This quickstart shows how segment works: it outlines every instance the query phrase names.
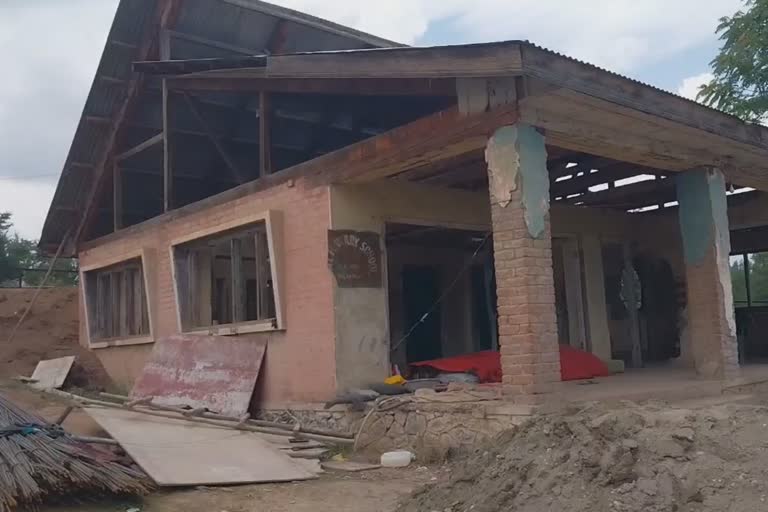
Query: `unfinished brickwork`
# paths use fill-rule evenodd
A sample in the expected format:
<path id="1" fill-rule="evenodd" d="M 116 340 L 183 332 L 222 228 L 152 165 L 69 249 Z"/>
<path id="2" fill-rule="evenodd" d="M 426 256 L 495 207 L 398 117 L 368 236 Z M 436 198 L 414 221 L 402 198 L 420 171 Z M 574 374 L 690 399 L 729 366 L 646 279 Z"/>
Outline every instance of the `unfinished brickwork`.
<path id="1" fill-rule="evenodd" d="M 737 375 L 739 367 L 731 280 L 729 266 L 730 238 L 728 223 L 724 176 L 719 170 L 710 168 L 687 171 L 678 177 L 678 195 L 680 206 L 680 223 L 686 267 L 688 328 L 693 360 L 698 373 L 703 377 L 714 378 L 729 378 Z"/>
<path id="2" fill-rule="evenodd" d="M 170 249 L 173 240 L 268 210 L 281 211 L 284 220 L 282 253 L 284 273 L 283 280 L 286 330 L 243 336 L 268 338 L 269 344 L 256 393 L 259 403 L 299 401 L 323 401 L 335 395 L 334 330 L 331 275 L 327 266 L 327 231 L 329 227 L 328 187 L 305 188 L 301 180 L 276 186 L 218 205 L 173 213 L 161 222 L 155 221 L 118 232 L 104 239 L 95 241 L 79 253 L 81 266 L 93 266 L 143 248 L 147 255 L 148 295 L 153 323 L 153 339 L 179 332 L 176 297 L 174 289 Z M 144 344 L 95 349 L 110 376 L 121 386 L 129 390 L 153 344 Z M 81 304 L 81 342 L 87 345 L 83 308 Z"/>
<path id="3" fill-rule="evenodd" d="M 520 403 L 536 403 L 545 399 L 546 395 L 554 391 L 554 385 L 561 380 L 552 260 L 550 223 L 548 211 L 549 189 L 543 138 L 529 127 L 521 126 L 518 134 L 528 132 L 528 140 L 507 132 L 508 137 L 500 137 L 509 126 L 498 130 L 490 142 L 486 153 L 491 184 L 491 208 L 497 293 L 498 332 L 502 366 L 502 379 L 505 396 Z M 493 182 L 513 185 L 505 191 L 494 190 Z M 537 187 L 541 173 L 548 182 L 544 191 Z M 530 204 L 535 205 L 535 210 L 531 212 Z"/>

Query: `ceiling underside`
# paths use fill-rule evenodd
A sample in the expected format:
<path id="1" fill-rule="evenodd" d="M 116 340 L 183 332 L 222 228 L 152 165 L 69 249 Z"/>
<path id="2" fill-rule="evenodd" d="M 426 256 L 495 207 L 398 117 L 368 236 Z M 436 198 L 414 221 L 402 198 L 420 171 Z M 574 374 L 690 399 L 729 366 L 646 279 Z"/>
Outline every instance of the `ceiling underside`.
<path id="1" fill-rule="evenodd" d="M 674 177 L 667 171 L 559 148 L 554 146 L 548 146 L 548 168 L 550 176 L 550 196 L 553 203 L 585 207 L 606 208 L 635 213 L 651 212 L 677 207 Z M 474 190 L 488 190 L 487 167 L 482 149 L 440 163 L 407 170 L 390 179 L 414 182 L 429 185 Z M 753 192 L 736 184 L 728 184 L 728 192 L 732 202 L 739 196 Z"/>

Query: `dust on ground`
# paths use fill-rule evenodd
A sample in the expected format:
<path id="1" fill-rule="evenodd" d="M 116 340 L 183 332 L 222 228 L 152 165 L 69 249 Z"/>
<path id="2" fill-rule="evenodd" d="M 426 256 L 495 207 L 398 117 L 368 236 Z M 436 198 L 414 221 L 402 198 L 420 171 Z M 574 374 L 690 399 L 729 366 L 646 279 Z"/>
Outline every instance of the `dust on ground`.
<path id="1" fill-rule="evenodd" d="M 293 483 L 252 485 L 198 489 L 185 489 L 158 492 L 140 501 L 114 502 L 110 504 L 67 506 L 45 508 L 39 512 L 124 512 L 133 508 L 146 512 L 314 512 L 322 511 L 343 512 L 379 512 L 394 511 L 399 500 L 432 477 L 433 469 L 413 467 L 400 470 L 382 469 L 361 473 L 352 474 L 328 472 L 316 480 Z"/>
<path id="2" fill-rule="evenodd" d="M 734 403 L 722 396 L 719 404 L 688 408 L 659 403 L 592 404 L 532 419 L 517 430 L 504 433 L 492 443 L 453 465 L 452 478 L 422 488 L 402 503 L 401 512 L 495 512 L 499 511 L 536 512 L 555 510 L 562 512 L 695 512 L 753 512 L 768 509 L 768 408 L 758 403 Z"/>
<path id="3" fill-rule="evenodd" d="M 97 389 L 108 387 L 109 380 L 98 358 L 90 351 L 79 344 L 78 288 L 72 287 L 42 289 L 32 309 L 9 343 L 8 340 L 19 319 L 32 301 L 35 289 L 0 289 L 0 377 L 30 376 L 40 360 L 73 355 L 77 358 L 68 382 L 75 387 Z"/>

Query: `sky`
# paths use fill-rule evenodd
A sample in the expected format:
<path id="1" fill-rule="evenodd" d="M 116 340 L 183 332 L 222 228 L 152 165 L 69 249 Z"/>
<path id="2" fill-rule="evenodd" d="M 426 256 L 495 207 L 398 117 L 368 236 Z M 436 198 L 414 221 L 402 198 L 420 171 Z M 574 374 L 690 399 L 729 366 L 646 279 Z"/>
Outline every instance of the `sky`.
<path id="1" fill-rule="evenodd" d="M 709 77 L 709 63 L 720 47 L 715 31 L 719 19 L 743 7 L 740 0 L 435 0 L 275 0 L 279 4 L 410 45 L 458 44 L 499 40 L 524 39 L 691 98 Z M 7 71 L 0 80 L 0 211 L 12 211 L 16 231 L 25 238 L 38 238 L 96 69 L 118 0 L 0 0 L 0 40 Z"/>

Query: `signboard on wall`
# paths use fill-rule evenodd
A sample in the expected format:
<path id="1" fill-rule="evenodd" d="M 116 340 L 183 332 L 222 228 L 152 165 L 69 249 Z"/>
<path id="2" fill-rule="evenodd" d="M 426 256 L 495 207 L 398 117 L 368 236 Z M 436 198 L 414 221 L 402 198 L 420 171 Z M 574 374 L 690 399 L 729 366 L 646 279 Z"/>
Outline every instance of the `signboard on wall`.
<path id="1" fill-rule="evenodd" d="M 343 288 L 380 288 L 382 284 L 382 268 L 380 238 L 379 233 L 348 230 L 328 230 L 328 260 L 329 266 L 336 279 L 337 285 Z"/>

